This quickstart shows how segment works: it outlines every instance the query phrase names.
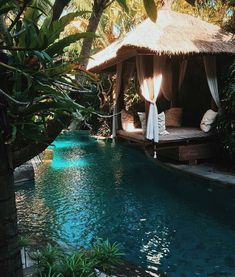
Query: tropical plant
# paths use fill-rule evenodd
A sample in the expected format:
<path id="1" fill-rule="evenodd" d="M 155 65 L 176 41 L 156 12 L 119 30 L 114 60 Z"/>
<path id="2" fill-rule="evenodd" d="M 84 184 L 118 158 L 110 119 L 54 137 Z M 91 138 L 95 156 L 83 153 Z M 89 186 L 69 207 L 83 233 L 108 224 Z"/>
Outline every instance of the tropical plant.
<path id="1" fill-rule="evenodd" d="M 64 58 L 63 49 L 71 43 L 78 39 L 95 36 L 93 34 L 81 33 L 62 38 L 60 36 L 66 25 L 76 16 L 82 14 L 79 12 L 69 13 L 53 22 L 53 13 L 48 12 L 50 6 L 53 11 L 49 1 L 26 0 L 28 1 L 0 0 L 0 7 L 0 125 L 0 181 L 1 185 L 0 192 L 0 210 L 4 212 L 0 213 L 0 272 L 4 277 L 22 276 L 20 253 L 17 240 L 17 225 L 13 177 L 13 169 L 43 151 L 55 138 L 66 124 L 74 111 L 84 112 L 82 107 L 72 100 L 69 95 L 72 91 L 75 96 L 79 93 L 76 83 L 65 74 L 80 70 L 79 63 Z"/>
<path id="2" fill-rule="evenodd" d="M 50 277 L 54 276 L 73 277 L 77 276 L 82 277 L 92 277 L 96 276 L 96 269 L 99 269 L 106 273 L 113 273 L 117 265 L 121 264 L 121 258 L 123 255 L 120 251 L 118 243 L 111 244 L 107 239 L 106 241 L 98 240 L 89 250 L 82 248 L 77 251 L 73 251 L 69 254 L 63 252 L 63 251 L 51 246 L 49 243 L 46 248 L 38 249 L 30 253 L 30 258 L 36 262 L 37 262 L 40 276 Z"/>
<path id="3" fill-rule="evenodd" d="M 217 128 L 219 133 L 223 148 L 224 152 L 226 158 L 232 161 L 235 161 L 235 61 L 234 61 L 231 67 L 230 71 L 230 75 L 224 88 L 222 92 L 221 99 L 221 111 L 218 117 L 217 124 Z"/>
<path id="4" fill-rule="evenodd" d="M 218 0 L 213 1 L 207 0 L 204 1 L 198 0 L 193 1 L 189 0 L 188 1 L 182 0 L 174 0 L 172 6 L 174 10 L 181 12 L 190 14 L 194 16 L 198 16 L 202 19 L 206 21 L 220 26 L 230 31 L 235 31 L 235 8 L 234 1 Z"/>
<path id="5" fill-rule="evenodd" d="M 62 258 L 58 267 L 59 272 L 65 277 L 75 276 L 86 277 L 92 277 L 96 276 L 95 271 L 96 270 L 94 270 L 97 265 L 97 263 L 95 259 L 91 259 L 91 258 L 87 256 L 86 252 L 82 251 L 74 253 L 70 256 L 66 256 Z"/>
<path id="6" fill-rule="evenodd" d="M 26 268 L 27 266 L 27 250 L 26 250 L 29 245 L 30 242 L 29 237 L 24 236 L 20 236 L 22 237 L 19 237 L 19 246 L 22 250 L 23 251 L 23 255 L 22 259 L 24 260 L 24 264 Z"/>
<path id="7" fill-rule="evenodd" d="M 91 252 L 93 259 L 95 259 L 97 268 L 106 273 L 110 274 L 114 271 L 116 266 L 121 264 L 122 262 L 121 258 L 122 258 L 124 254 L 120 252 L 120 245 L 116 243 L 111 244 L 108 239 L 104 241 L 98 240 L 93 246 Z"/>
<path id="8" fill-rule="evenodd" d="M 142 102 L 142 100 L 139 95 L 140 94 L 136 93 L 136 90 L 138 87 L 137 77 L 135 73 L 134 76 L 130 78 L 126 89 L 124 93 L 124 97 L 125 109 L 128 110 L 132 108 L 134 108 L 134 106 Z"/>
<path id="9" fill-rule="evenodd" d="M 123 37 L 130 30 L 144 19 L 146 18 L 144 11 L 144 6 L 142 0 L 135 0 L 133 1 L 127 0 L 128 9 L 128 13 L 124 12 L 122 8 L 115 2 L 105 10 L 101 18 L 100 23 L 97 30 L 98 37 L 94 39 L 93 49 L 93 53 L 100 49 L 107 47 L 111 43 L 116 40 Z"/>
<path id="10" fill-rule="evenodd" d="M 54 271 L 52 267 L 49 267 L 48 272 L 47 273 L 39 272 L 39 277 L 65 277 L 63 275 L 59 273 L 59 274 L 55 272 Z"/>
<path id="11" fill-rule="evenodd" d="M 107 8 L 111 7 L 111 5 L 117 3 L 125 12 L 129 12 L 129 7 L 132 3 L 130 1 L 129 5 L 128 5 L 126 0 L 93 0 L 91 1 L 87 1 L 85 7 L 86 8 L 92 8 L 91 15 L 87 21 L 88 22 L 84 24 L 88 27 L 86 27 L 86 32 L 96 32 L 104 12 Z M 87 67 L 88 60 L 91 53 L 93 41 L 94 41 L 94 38 L 85 38 L 82 44 L 81 49 L 80 55 L 83 59 L 82 63 L 85 68 Z M 161 0 L 157 0 L 155 5 L 155 0 L 142 0 L 143 3 L 148 16 L 154 21 L 156 20 L 157 14 L 157 4 L 162 3 L 162 1 Z M 80 8 L 83 7 L 84 9 L 84 3 L 83 5 L 81 1 L 74 1 Z"/>
<path id="12" fill-rule="evenodd" d="M 47 244 L 47 246 L 41 250 L 37 249 L 36 251 L 29 252 L 29 255 L 32 260 L 36 261 L 39 267 L 40 268 L 44 269 L 50 267 L 52 267 L 61 256 L 59 251 L 55 246 L 54 248 L 51 244 Z"/>

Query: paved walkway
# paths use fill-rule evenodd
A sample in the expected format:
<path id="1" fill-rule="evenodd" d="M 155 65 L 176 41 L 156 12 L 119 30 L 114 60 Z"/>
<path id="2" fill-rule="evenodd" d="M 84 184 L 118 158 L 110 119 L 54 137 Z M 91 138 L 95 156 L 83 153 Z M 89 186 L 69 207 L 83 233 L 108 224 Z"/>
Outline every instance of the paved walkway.
<path id="1" fill-rule="evenodd" d="M 196 165 L 175 164 L 169 163 L 165 163 L 167 164 L 172 168 L 173 168 L 184 171 L 184 172 L 198 176 L 208 180 L 220 183 L 222 185 L 231 185 L 235 186 L 235 173 L 228 169 L 228 170 L 222 166 L 218 164 L 210 163 L 203 163 Z"/>
<path id="2" fill-rule="evenodd" d="M 177 172 L 183 174 L 191 175 L 197 177 L 207 180 L 208 180 L 218 185 L 225 187 L 229 187 L 234 186 L 235 189 L 235 171 L 229 168 L 227 168 L 223 165 L 217 162 L 206 162 L 195 165 L 182 164 L 178 164 L 170 162 L 165 162 L 157 160 L 156 159 L 156 163 L 160 166 L 164 167 L 166 169 Z"/>
<path id="3" fill-rule="evenodd" d="M 159 166 L 171 171 L 177 172 L 181 174 L 185 174 L 204 179 L 214 183 L 214 184 L 219 185 L 225 187 L 231 187 L 231 186 L 235 188 L 235 166 L 231 164 L 231 162 L 223 162 L 217 160 L 208 162 L 201 162 L 195 165 L 184 164 L 175 162 L 167 161 L 163 161 L 156 159 L 154 159 Z M 145 153 L 149 158 L 153 159 L 152 153 L 149 149 L 145 149 Z"/>

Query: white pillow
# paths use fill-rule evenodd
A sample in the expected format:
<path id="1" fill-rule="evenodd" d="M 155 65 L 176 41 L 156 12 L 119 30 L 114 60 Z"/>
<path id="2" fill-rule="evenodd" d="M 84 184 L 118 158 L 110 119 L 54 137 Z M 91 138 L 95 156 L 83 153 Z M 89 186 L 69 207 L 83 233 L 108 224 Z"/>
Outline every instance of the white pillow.
<path id="1" fill-rule="evenodd" d="M 159 135 L 165 135 L 170 133 L 166 131 L 165 118 L 165 114 L 163 111 L 162 113 L 158 114 L 158 123 L 159 131 Z M 138 112 L 138 114 L 141 124 L 141 126 L 143 130 L 143 134 L 147 133 L 146 132 L 146 116 L 145 112 Z"/>
<path id="2" fill-rule="evenodd" d="M 158 123 L 159 131 L 159 135 L 163 135 L 170 134 L 166 131 L 165 118 L 165 113 L 163 112 L 159 114 L 158 115 Z"/>
<path id="3" fill-rule="evenodd" d="M 202 119 L 200 125 L 201 130 L 205 132 L 209 132 L 212 128 L 213 127 L 213 123 L 215 122 L 216 117 L 218 113 L 210 109 L 208 110 L 207 110 Z"/>

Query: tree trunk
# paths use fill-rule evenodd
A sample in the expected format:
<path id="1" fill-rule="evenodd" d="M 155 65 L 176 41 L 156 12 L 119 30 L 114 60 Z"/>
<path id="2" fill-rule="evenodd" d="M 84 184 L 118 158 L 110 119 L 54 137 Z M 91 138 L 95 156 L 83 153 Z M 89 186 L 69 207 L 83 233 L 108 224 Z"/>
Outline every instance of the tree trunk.
<path id="1" fill-rule="evenodd" d="M 71 0 L 56 0 L 52 8 L 53 14 L 52 22 L 53 21 L 58 20 L 60 17 L 66 5 L 67 6 Z"/>
<path id="2" fill-rule="evenodd" d="M 43 142 L 33 142 L 30 144 L 26 146 L 21 146 L 21 148 L 16 151 L 15 150 L 12 154 L 12 158 L 13 168 L 15 168 L 19 166 L 28 161 L 42 152 L 52 143 L 61 132 L 63 129 L 68 127 L 70 122 L 71 122 L 71 116 L 67 115 L 63 115 L 58 118 L 56 118 L 52 120 L 48 123 L 46 132 L 49 139 L 47 143 Z"/>
<path id="3" fill-rule="evenodd" d="M 105 4 L 107 3 L 103 3 L 98 6 L 93 5 L 93 9 L 86 32 L 91 32 L 95 33 L 97 29 L 99 23 L 103 12 L 105 8 Z M 91 50 L 91 49 L 94 38 L 85 38 L 83 41 L 82 48 L 80 53 L 80 57 L 83 58 L 82 64 L 86 70 Z M 105 2 L 107 1 L 102 1 Z"/>
<path id="4" fill-rule="evenodd" d="M 15 198 L 14 183 L 14 179 L 12 166 L 9 157 L 9 153 L 8 148 L 4 143 L 3 139 L 0 136 L 0 276 L 9 277 L 22 277 L 23 275 L 22 267 L 20 250 L 18 242 L 17 216 Z"/>

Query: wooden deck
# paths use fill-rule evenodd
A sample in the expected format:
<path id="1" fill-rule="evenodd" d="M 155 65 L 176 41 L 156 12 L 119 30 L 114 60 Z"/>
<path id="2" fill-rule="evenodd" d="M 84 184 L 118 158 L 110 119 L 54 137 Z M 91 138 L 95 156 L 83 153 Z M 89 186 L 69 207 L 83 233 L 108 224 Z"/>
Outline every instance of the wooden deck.
<path id="1" fill-rule="evenodd" d="M 206 159 L 214 157 L 216 154 L 216 145 L 213 139 L 213 133 L 206 133 L 202 131 L 198 128 L 184 127 L 180 127 L 178 128 L 168 128 L 167 130 L 169 134 L 161 136 L 158 143 L 156 143 L 156 147 L 158 155 L 167 158 L 178 161 L 195 161 L 199 159 Z M 129 132 L 122 130 L 118 130 L 117 135 L 118 137 L 129 141 L 138 143 L 147 146 L 153 144 L 153 142 L 146 139 L 143 134 L 142 129 L 136 129 L 136 130 Z"/>
<path id="2" fill-rule="evenodd" d="M 198 128 L 186 127 L 180 127 L 176 128 L 170 127 L 171 128 L 166 128 L 169 133 L 169 134 L 161 136 L 157 145 L 173 143 L 185 142 L 196 141 L 202 141 L 211 137 L 212 137 L 212 133 L 206 133 L 202 131 Z M 117 136 L 127 140 L 146 144 L 151 144 L 152 142 L 146 139 L 143 133 L 142 129 L 134 129 L 136 130 L 130 132 L 122 130 L 118 130 L 117 132 Z"/>

